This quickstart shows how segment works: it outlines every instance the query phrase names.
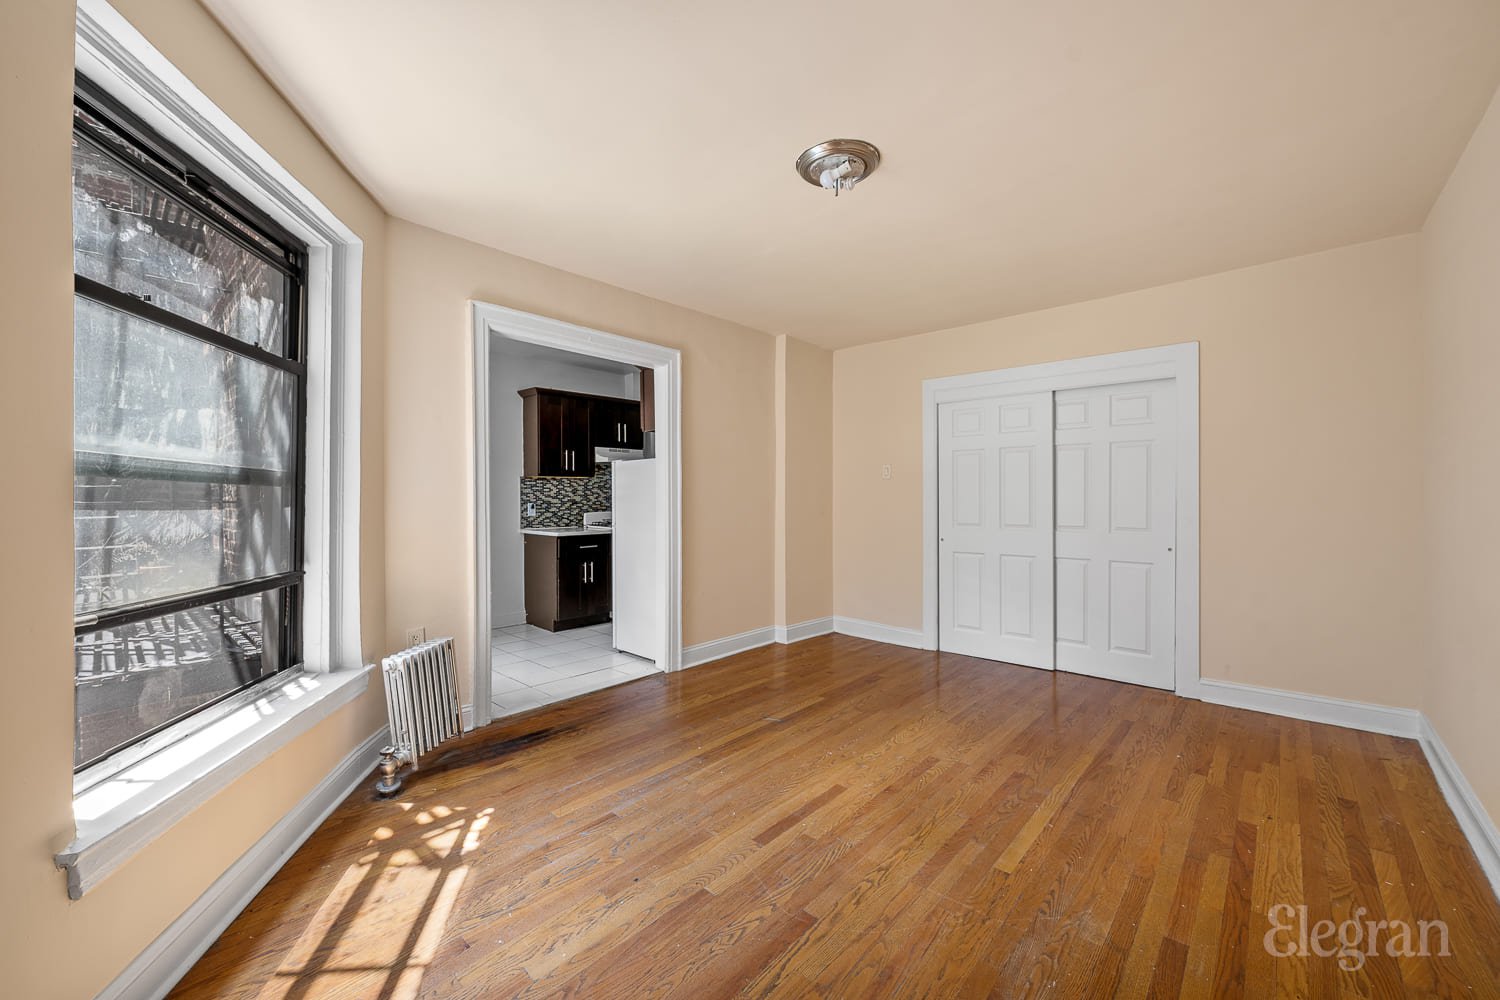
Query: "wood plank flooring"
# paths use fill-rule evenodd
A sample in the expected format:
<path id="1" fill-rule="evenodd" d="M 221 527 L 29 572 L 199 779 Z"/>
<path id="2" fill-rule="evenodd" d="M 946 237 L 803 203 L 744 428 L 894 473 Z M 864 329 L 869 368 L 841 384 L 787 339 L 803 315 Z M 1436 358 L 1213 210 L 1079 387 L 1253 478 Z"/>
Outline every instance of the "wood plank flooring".
<path id="1" fill-rule="evenodd" d="M 175 998 L 650 997 L 1500 997 L 1500 908 L 1414 742 L 1213 706 L 1138 687 L 830 636 L 631 683 L 497 724 L 438 751 L 397 801 L 375 801 L 367 785 L 343 803 L 179 984 Z M 1306 906 L 1307 922 L 1445 921 L 1448 954 L 1411 955 L 1382 928 L 1343 955 L 1272 955 L 1264 945 L 1274 905 Z M 1295 914 L 1292 930 L 1272 936 L 1277 951 L 1298 946 Z"/>

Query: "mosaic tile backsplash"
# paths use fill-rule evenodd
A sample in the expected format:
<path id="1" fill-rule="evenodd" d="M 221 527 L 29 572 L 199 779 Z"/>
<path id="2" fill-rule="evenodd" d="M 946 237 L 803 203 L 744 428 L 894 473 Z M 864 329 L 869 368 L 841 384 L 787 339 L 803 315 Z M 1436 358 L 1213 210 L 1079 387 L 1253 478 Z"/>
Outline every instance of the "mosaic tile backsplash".
<path id="1" fill-rule="evenodd" d="M 598 463 L 593 478 L 520 478 L 520 528 L 582 526 L 585 513 L 611 510 L 612 503 L 610 463 Z M 528 514 L 529 505 L 534 505 L 534 514 Z"/>

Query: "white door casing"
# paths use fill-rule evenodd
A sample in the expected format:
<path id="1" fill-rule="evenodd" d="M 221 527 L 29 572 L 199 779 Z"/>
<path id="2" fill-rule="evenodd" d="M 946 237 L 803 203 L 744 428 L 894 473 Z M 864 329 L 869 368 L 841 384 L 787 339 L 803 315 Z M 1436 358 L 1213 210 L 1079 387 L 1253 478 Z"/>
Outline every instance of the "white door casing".
<path id="1" fill-rule="evenodd" d="M 1054 394 L 1055 442 L 1056 666 L 1061 670 L 1172 690 L 1175 682 L 1174 656 L 1176 435 L 1175 386 L 1171 379 L 1062 390 Z"/>
<path id="2" fill-rule="evenodd" d="M 474 554 L 471 613 L 473 645 L 470 659 L 472 703 L 470 729 L 490 722 L 490 643 L 489 364 L 489 338 L 496 336 L 654 369 L 656 428 L 656 526 L 658 569 L 654 583 L 662 630 L 657 666 L 668 673 L 682 668 L 682 630 L 681 351 L 471 299 L 472 432 L 470 443 Z"/>
<path id="3" fill-rule="evenodd" d="M 940 608 L 939 649 L 1046 669 L 1054 668 L 1053 614 L 1052 447 L 1052 394 L 1033 393 L 950 403 L 939 406 L 939 572 L 943 582 Z"/>

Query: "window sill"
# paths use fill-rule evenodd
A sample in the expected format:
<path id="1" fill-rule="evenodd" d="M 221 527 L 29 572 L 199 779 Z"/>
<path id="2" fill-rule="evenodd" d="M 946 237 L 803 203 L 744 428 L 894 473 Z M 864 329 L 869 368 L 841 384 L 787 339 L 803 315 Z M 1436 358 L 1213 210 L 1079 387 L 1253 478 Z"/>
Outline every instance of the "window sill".
<path id="1" fill-rule="evenodd" d="M 69 898 L 78 899 L 185 816 L 261 762 L 368 689 L 370 666 L 327 674 L 298 671 L 264 689 L 246 692 L 245 700 L 207 724 L 191 730 L 153 754 L 95 781 L 82 774 L 74 798 L 76 838 L 54 861 L 66 871 Z"/>

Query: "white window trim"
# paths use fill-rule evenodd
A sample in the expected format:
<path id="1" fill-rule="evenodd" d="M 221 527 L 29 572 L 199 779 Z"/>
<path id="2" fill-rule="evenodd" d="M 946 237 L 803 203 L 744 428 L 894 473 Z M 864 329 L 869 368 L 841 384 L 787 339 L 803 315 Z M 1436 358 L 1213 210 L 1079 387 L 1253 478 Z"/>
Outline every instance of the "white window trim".
<path id="1" fill-rule="evenodd" d="M 1200 697 L 1199 539 L 1199 344 L 1191 342 L 1159 347 L 924 380 L 922 409 L 923 473 L 923 623 L 921 649 L 938 649 L 938 500 L 937 407 L 942 403 L 1012 394 L 1060 390 L 1156 379 L 1175 379 L 1178 393 L 1176 528 L 1175 690 L 1180 696 Z"/>
<path id="2" fill-rule="evenodd" d="M 104 0 L 78 0 L 76 24 L 76 69 L 307 245 L 307 417 L 304 513 L 303 662 L 284 676 L 226 701 L 223 709 L 187 719 L 136 750 L 81 772 L 75 779 L 75 840 L 55 859 L 68 873 L 69 894 L 76 899 L 195 807 L 368 687 L 368 668 L 361 664 L 359 589 L 361 304 L 362 241 Z"/>

